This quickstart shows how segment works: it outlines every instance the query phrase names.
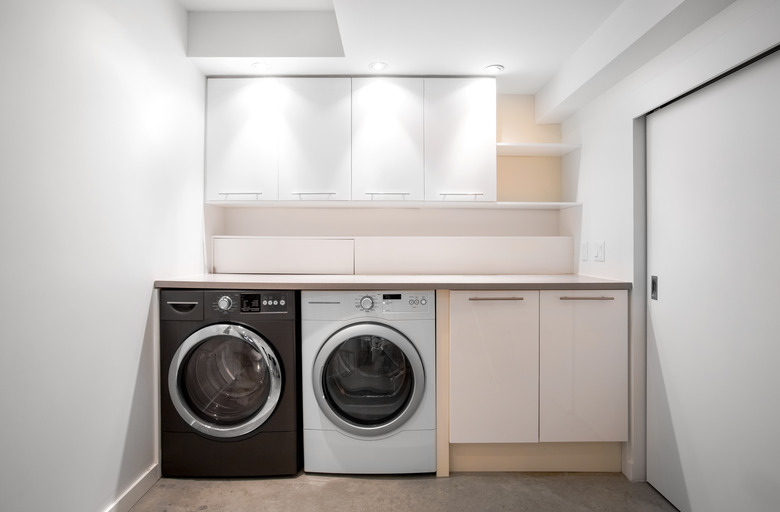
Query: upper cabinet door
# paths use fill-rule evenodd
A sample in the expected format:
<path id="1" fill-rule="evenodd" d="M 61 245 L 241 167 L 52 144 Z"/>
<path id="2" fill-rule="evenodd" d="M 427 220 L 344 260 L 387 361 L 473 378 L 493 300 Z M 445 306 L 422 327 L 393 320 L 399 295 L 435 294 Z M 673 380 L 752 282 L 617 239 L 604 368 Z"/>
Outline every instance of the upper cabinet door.
<path id="1" fill-rule="evenodd" d="M 496 201 L 496 93 L 495 78 L 431 78 L 425 80 L 424 120 L 425 130 L 425 201 Z"/>
<path id="2" fill-rule="evenodd" d="M 350 200 L 351 158 L 351 78 L 281 78 L 280 83 L 280 105 L 283 116 L 279 128 L 279 200 Z"/>
<path id="3" fill-rule="evenodd" d="M 422 201 L 424 196 L 423 78 L 401 78 L 377 77 L 373 78 L 353 78 L 352 83 L 352 124 L 353 128 L 352 151 L 352 200 L 386 200 L 401 201 L 405 200 Z"/>
<path id="4" fill-rule="evenodd" d="M 207 96 L 206 150 L 206 201 L 224 201 L 273 200 L 278 199 L 278 129 L 280 117 L 278 97 L 278 79 L 273 78 L 241 79 L 220 79 L 208 79 Z"/>

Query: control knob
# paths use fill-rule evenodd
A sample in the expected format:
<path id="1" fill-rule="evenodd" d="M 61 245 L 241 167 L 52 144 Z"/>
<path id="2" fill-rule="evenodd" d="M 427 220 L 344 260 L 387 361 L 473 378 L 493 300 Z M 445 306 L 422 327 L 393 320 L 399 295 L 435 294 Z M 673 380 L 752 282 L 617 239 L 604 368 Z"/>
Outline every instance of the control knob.
<path id="1" fill-rule="evenodd" d="M 366 311 L 370 310 L 373 307 L 374 303 L 373 298 L 369 296 L 365 296 L 360 299 L 360 308 Z"/>
<path id="2" fill-rule="evenodd" d="M 228 296 L 223 296 L 218 299 L 217 304 L 218 308 L 223 311 L 228 311 L 233 305 L 233 300 Z"/>

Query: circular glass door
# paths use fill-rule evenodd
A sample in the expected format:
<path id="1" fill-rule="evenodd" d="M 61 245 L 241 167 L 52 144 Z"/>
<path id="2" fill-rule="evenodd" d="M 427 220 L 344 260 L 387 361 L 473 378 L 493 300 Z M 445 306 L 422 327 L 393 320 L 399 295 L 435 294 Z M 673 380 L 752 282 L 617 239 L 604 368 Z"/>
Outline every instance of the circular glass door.
<path id="1" fill-rule="evenodd" d="M 252 431 L 264 423 L 278 404 L 282 385 L 281 367 L 276 355 L 268 343 L 256 333 L 238 325 L 228 324 L 217 324 L 201 329 L 187 338 L 175 353 L 168 374 L 168 383 L 170 395 L 177 412 L 195 430 L 208 435 L 221 438 L 241 436 Z"/>
<path id="2" fill-rule="evenodd" d="M 323 345 L 315 360 L 313 375 L 314 392 L 321 410 L 334 424 L 350 433 L 366 436 L 382 435 L 393 431 L 409 419 L 421 402 L 425 383 L 422 361 L 413 344 L 403 334 L 385 325 L 373 323 L 363 323 L 352 325 L 334 333 Z"/>

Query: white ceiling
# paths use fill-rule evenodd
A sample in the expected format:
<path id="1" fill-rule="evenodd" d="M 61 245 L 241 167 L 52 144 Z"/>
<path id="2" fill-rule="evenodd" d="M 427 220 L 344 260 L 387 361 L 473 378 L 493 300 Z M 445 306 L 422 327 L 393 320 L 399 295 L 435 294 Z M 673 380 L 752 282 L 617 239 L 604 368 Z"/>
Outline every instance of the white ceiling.
<path id="1" fill-rule="evenodd" d="M 505 66 L 505 71 L 497 77 L 499 93 L 534 94 L 542 88 L 574 53 L 614 12 L 623 0 L 178 0 L 189 11 L 335 11 L 345 57 L 277 57 L 247 58 L 215 57 L 194 59 L 205 75 L 258 75 L 251 63 L 260 61 L 270 66 L 264 74 L 283 75 L 365 75 L 371 73 L 367 65 L 374 61 L 385 61 L 390 67 L 382 74 L 397 75 L 485 75 L 485 66 L 497 63 Z"/>

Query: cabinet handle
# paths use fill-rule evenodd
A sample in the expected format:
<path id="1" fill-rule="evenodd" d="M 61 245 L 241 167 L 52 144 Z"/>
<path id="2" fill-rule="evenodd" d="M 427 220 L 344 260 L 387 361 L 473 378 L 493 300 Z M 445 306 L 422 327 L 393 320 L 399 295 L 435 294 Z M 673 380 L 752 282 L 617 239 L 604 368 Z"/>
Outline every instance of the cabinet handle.
<path id="1" fill-rule="evenodd" d="M 325 195 L 329 198 L 328 199 L 337 194 L 334 192 L 292 192 L 291 195 L 298 196 L 298 199 L 303 199 L 303 196 L 321 195 Z"/>
<path id="2" fill-rule="evenodd" d="M 381 195 L 385 196 L 389 195 L 394 196 L 402 196 L 402 200 L 406 200 L 406 196 L 410 195 L 412 193 L 406 192 L 365 192 L 366 195 L 370 196 L 370 199 L 373 200 L 374 196 Z"/>
<path id="3" fill-rule="evenodd" d="M 249 195 L 253 195 L 255 200 L 259 200 L 259 196 L 263 194 L 263 192 L 249 192 L 246 191 L 242 192 L 218 192 L 218 195 L 224 196 L 223 200 L 231 200 L 229 196 L 234 195 L 239 195 L 244 196 Z M 242 198 L 237 198 L 234 200 L 239 200 Z"/>
<path id="4" fill-rule="evenodd" d="M 441 199 L 446 200 L 448 196 L 472 196 L 473 200 L 477 200 L 477 196 L 481 196 L 485 194 L 484 193 L 478 192 L 456 193 L 452 193 L 444 192 L 446 193 L 442 193 L 438 194 L 443 197 Z"/>
<path id="5" fill-rule="evenodd" d="M 468 301 L 521 301 L 525 299 L 522 297 L 469 297 Z"/>
<path id="6" fill-rule="evenodd" d="M 561 296 L 558 300 L 571 301 L 608 301 L 615 300 L 615 298 L 607 296 L 593 297 L 577 297 Z"/>

